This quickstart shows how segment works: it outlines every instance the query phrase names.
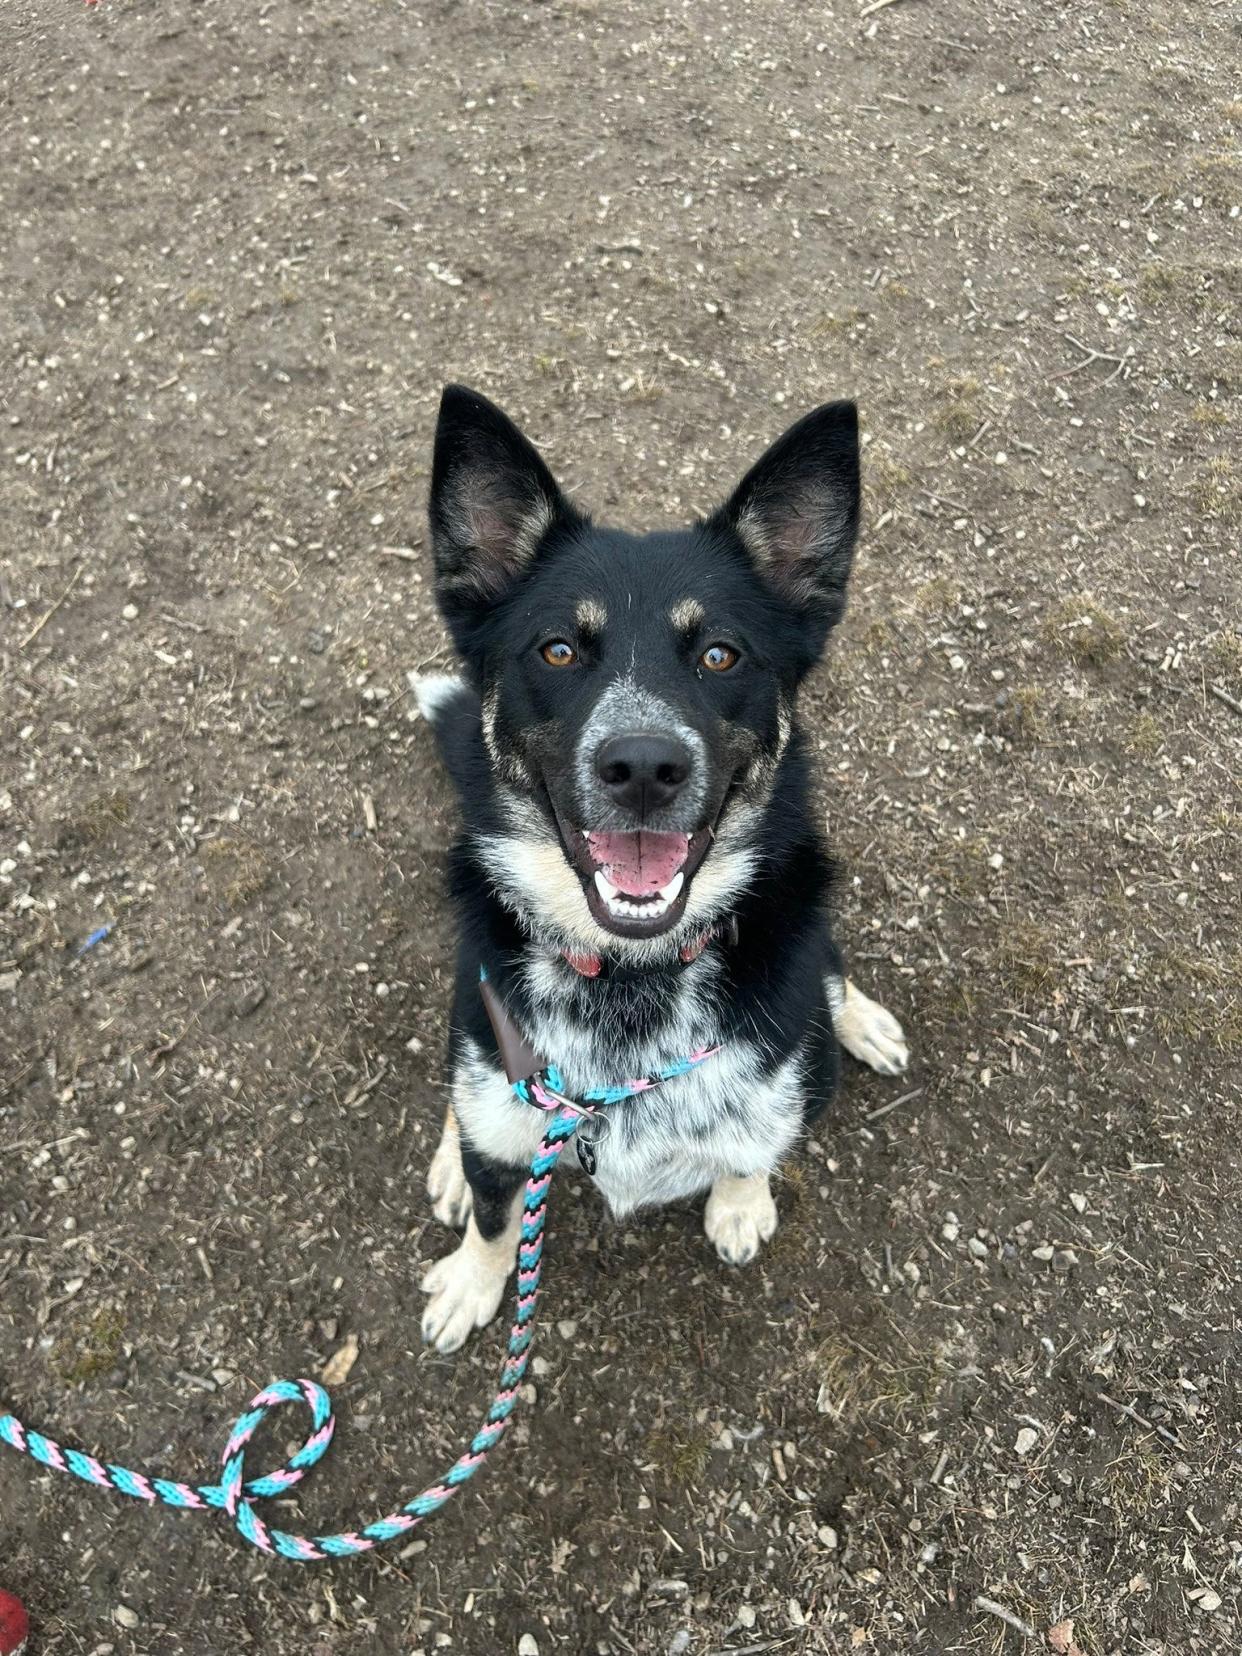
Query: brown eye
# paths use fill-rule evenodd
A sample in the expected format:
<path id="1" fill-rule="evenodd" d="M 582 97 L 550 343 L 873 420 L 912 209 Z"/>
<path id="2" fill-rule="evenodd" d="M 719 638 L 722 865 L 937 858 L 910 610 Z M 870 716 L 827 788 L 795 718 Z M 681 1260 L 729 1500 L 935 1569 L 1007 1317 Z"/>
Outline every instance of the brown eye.
<path id="1" fill-rule="evenodd" d="M 577 653 L 567 641 L 558 639 L 547 642 L 541 648 L 541 655 L 547 664 L 554 667 L 569 667 L 577 661 Z"/>
<path id="2" fill-rule="evenodd" d="M 726 645 L 718 643 L 711 646 L 701 655 L 700 661 L 703 666 L 714 672 L 723 672 L 731 669 L 739 659 L 738 652 Z"/>

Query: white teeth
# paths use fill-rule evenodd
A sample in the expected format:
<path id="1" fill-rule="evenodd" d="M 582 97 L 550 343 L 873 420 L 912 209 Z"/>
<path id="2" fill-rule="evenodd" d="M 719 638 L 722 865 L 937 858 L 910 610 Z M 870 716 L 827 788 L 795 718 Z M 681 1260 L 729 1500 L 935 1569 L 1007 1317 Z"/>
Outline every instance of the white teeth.
<path id="1" fill-rule="evenodd" d="M 623 897 L 617 889 L 598 868 L 594 874 L 594 883 L 599 894 L 613 918 L 659 919 L 666 913 L 679 894 L 684 883 L 684 875 L 680 871 L 654 896 L 641 902 L 632 902 Z"/>

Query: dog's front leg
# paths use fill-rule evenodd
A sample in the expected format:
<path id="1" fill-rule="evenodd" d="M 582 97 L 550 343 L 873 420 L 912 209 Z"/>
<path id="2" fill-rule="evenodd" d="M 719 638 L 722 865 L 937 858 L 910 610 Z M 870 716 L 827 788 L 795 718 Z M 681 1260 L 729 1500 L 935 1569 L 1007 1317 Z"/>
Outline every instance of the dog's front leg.
<path id="1" fill-rule="evenodd" d="M 905 1072 L 909 1061 L 909 1053 L 903 1029 L 897 1019 L 881 1005 L 863 993 L 852 980 L 842 975 L 830 974 L 825 984 L 833 1026 L 839 1042 L 852 1056 L 881 1074 L 896 1075 Z"/>
<path id="2" fill-rule="evenodd" d="M 762 1244 L 774 1234 L 777 1224 L 777 1212 L 770 1188 L 769 1174 L 759 1173 L 744 1177 L 727 1175 L 717 1179 L 711 1188 L 704 1216 L 705 1233 L 724 1262 L 736 1265 L 748 1264 L 757 1254 Z"/>
<path id="3" fill-rule="evenodd" d="M 432 1202 L 433 1215 L 439 1222 L 454 1229 L 461 1229 L 471 1212 L 472 1194 L 463 1166 L 460 1131 L 451 1103 L 446 1112 L 440 1141 L 431 1162 L 427 1178 L 427 1190 Z"/>
<path id="4" fill-rule="evenodd" d="M 514 1269 L 521 1224 L 521 1193 L 525 1178 L 524 1170 L 485 1160 L 467 1145 L 460 1146 L 459 1160 L 472 1202 L 463 1239 L 456 1250 L 430 1267 L 420 1285 L 430 1297 L 422 1318 L 422 1338 L 446 1354 L 459 1348 L 476 1328 L 482 1327 L 498 1313 L 509 1274 Z"/>

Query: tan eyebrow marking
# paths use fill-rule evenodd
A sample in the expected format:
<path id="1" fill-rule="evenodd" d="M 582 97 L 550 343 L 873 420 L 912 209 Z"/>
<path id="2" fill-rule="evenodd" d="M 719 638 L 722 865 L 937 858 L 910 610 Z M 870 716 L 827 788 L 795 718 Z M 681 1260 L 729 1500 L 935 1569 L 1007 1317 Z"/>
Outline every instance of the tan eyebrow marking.
<path id="1" fill-rule="evenodd" d="M 674 627 L 679 631 L 690 632 L 701 625 L 705 617 L 705 613 L 701 604 L 694 598 L 684 598 L 676 603 L 670 612 L 670 619 Z"/>
<path id="2" fill-rule="evenodd" d="M 582 631 L 598 634 L 603 631 L 607 623 L 607 612 L 604 606 L 593 598 L 580 601 L 576 609 L 576 621 Z"/>

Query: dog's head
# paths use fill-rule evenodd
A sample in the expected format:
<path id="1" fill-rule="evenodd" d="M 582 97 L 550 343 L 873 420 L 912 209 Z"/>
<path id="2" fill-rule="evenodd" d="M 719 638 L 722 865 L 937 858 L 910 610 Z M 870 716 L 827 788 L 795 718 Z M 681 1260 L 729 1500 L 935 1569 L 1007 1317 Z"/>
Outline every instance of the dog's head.
<path id="1" fill-rule="evenodd" d="M 842 612 L 859 515 L 859 452 L 856 407 L 843 401 L 822 406 L 795 424 L 753 466 L 725 505 L 689 530 L 635 535 L 597 526 L 565 498 L 540 455 L 502 411 L 473 391 L 453 385 L 443 395 L 435 446 L 430 513 L 439 604 L 482 697 L 484 737 L 499 795 L 498 826 L 478 846 L 498 891 L 533 926 L 569 947 L 639 959 L 671 954 L 732 908 L 756 867 L 764 818 L 791 734 L 795 692 Z"/>

